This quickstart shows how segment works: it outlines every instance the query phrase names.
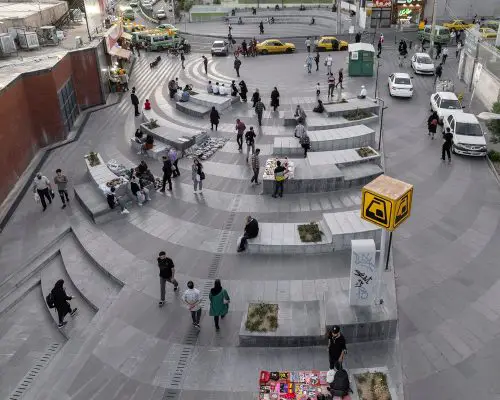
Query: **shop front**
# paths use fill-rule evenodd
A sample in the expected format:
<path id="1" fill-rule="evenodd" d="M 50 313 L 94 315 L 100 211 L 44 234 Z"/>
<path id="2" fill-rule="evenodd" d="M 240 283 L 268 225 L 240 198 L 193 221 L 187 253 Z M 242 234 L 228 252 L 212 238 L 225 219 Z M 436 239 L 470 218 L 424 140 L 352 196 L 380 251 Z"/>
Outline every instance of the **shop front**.
<path id="1" fill-rule="evenodd" d="M 425 1 L 421 0 L 395 0 L 392 13 L 393 17 L 393 23 L 400 25 L 408 25 L 413 24 L 418 25 L 423 17 Z"/>
<path id="2" fill-rule="evenodd" d="M 392 0 L 374 0 L 366 3 L 369 11 L 368 15 L 370 15 L 370 28 L 386 28 L 391 26 L 392 14 Z"/>
<path id="3" fill-rule="evenodd" d="M 107 70 L 109 81 L 109 88 L 111 92 L 118 92 L 128 90 L 128 86 L 131 52 L 127 48 L 131 40 L 131 35 L 123 31 L 123 27 L 121 23 L 116 23 L 106 32 L 105 39 L 107 53 L 109 56 L 109 62 Z"/>

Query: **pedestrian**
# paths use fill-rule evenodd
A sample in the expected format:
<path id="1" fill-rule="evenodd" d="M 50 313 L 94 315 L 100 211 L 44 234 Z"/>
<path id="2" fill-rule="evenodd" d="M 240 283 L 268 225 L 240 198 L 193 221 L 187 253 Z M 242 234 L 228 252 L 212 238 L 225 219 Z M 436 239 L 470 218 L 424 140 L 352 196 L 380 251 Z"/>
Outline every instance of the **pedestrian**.
<path id="1" fill-rule="evenodd" d="M 429 117 L 427 121 L 428 125 L 428 135 L 431 136 L 431 139 L 434 139 L 437 128 L 439 118 L 437 112 L 435 111 L 433 111 L 431 115 Z"/>
<path id="2" fill-rule="evenodd" d="M 252 106 L 254 109 L 257 102 L 260 98 L 260 95 L 258 87 L 257 89 L 256 87 L 255 91 L 252 96 L 252 100 L 253 104 Z"/>
<path id="3" fill-rule="evenodd" d="M 174 287 L 173 289 L 175 293 L 178 289 L 178 283 L 175 278 L 175 266 L 171 258 L 167 257 L 166 252 L 161 250 L 157 259 L 159 269 L 160 283 L 160 297 L 159 306 L 162 307 L 165 302 L 165 290 L 166 282 L 171 283 Z"/>
<path id="4" fill-rule="evenodd" d="M 360 43 L 361 39 L 361 33 L 359 32 L 357 32 L 355 36 L 355 43 Z"/>
<path id="5" fill-rule="evenodd" d="M 171 162 L 172 166 L 172 177 L 175 177 L 173 178 L 180 176 L 180 172 L 178 166 L 178 158 L 176 149 L 172 147 L 169 151 L 168 156 Z"/>
<path id="6" fill-rule="evenodd" d="M 334 90 L 336 86 L 336 81 L 334 76 L 333 75 L 329 75 L 328 78 L 327 83 L 328 81 L 328 100 L 332 99 L 333 101 L 334 91 Z"/>
<path id="7" fill-rule="evenodd" d="M 277 198 L 278 192 L 280 197 L 283 197 L 284 182 L 286 178 L 286 169 L 285 167 L 281 165 L 281 161 L 278 160 L 276 163 L 276 167 L 274 170 L 274 180 L 275 188 L 274 193 L 272 196 L 273 198 Z"/>
<path id="8" fill-rule="evenodd" d="M 434 79 L 434 84 L 436 84 L 436 81 L 441 78 L 442 74 L 443 66 L 442 68 L 442 63 L 441 63 L 436 67 Z"/>
<path id="9" fill-rule="evenodd" d="M 242 151 L 243 141 L 243 137 L 246 127 L 246 125 L 239 119 L 237 119 L 235 128 L 237 132 L 237 136 L 236 138 L 238 146 L 238 149 L 241 153 Z"/>
<path id="10" fill-rule="evenodd" d="M 120 82 L 122 86 L 122 90 L 125 91 L 129 91 L 128 82 L 129 82 L 129 78 L 127 73 L 124 73 L 119 75 Z"/>
<path id="11" fill-rule="evenodd" d="M 254 174 L 251 180 L 251 183 L 255 183 L 255 185 L 259 185 L 258 178 L 260 166 L 260 157 L 259 159 L 260 150 L 261 149 L 257 148 L 252 156 L 251 160 L 251 164 L 252 168 Z"/>
<path id="12" fill-rule="evenodd" d="M 307 156 L 307 152 L 310 148 L 310 139 L 306 131 L 304 133 L 300 139 L 299 142 L 304 150 L 304 158 L 308 157 Z"/>
<path id="13" fill-rule="evenodd" d="M 247 97 L 248 89 L 245 82 L 243 80 L 239 82 L 240 90 L 240 97 L 243 102 L 247 102 Z"/>
<path id="14" fill-rule="evenodd" d="M 302 122 L 298 122 L 294 130 L 294 137 L 299 138 L 299 140 L 303 137 L 306 132 L 306 130 L 304 125 Z"/>
<path id="15" fill-rule="evenodd" d="M 233 50 L 233 38 L 231 32 L 229 32 L 228 35 L 228 43 L 229 49 Z"/>
<path id="16" fill-rule="evenodd" d="M 139 206 L 142 207 L 143 203 L 146 201 L 150 201 L 152 200 L 149 195 L 149 189 L 146 188 L 142 180 L 135 176 L 131 177 L 130 185 L 130 189 L 133 195 L 136 196 L 137 201 Z"/>
<path id="17" fill-rule="evenodd" d="M 317 103 L 316 107 L 313 108 L 313 112 L 319 113 L 323 113 L 325 110 L 321 99 L 317 99 L 318 103 Z"/>
<path id="18" fill-rule="evenodd" d="M 242 50 L 244 57 L 246 57 L 248 53 L 248 50 L 246 40 L 243 40 L 242 45 Z"/>
<path id="19" fill-rule="evenodd" d="M 50 205 L 52 202 L 53 195 L 51 183 L 47 177 L 42 175 L 39 171 L 34 179 L 33 193 L 38 194 L 41 203 L 44 211 L 46 210 L 47 206 L 45 199 L 47 199 Z"/>
<path id="20" fill-rule="evenodd" d="M 182 69 L 185 69 L 185 64 L 184 66 L 185 58 L 184 51 L 181 51 L 180 53 L 180 57 Z"/>
<path id="21" fill-rule="evenodd" d="M 239 92 L 237 87 L 235 83 L 235 80 L 232 80 L 231 87 L 231 96 L 236 97 L 238 96 Z"/>
<path id="22" fill-rule="evenodd" d="M 169 185 L 168 191 L 172 191 L 172 183 L 171 179 L 172 171 L 172 162 L 170 158 L 164 155 L 162 158 L 163 162 L 162 170 L 163 172 L 162 187 L 160 190 L 161 193 L 165 193 L 165 188 L 167 180 Z"/>
<path id="23" fill-rule="evenodd" d="M 232 27 L 231 23 L 229 23 L 228 28 L 228 36 L 231 36 Z"/>
<path id="24" fill-rule="evenodd" d="M 360 99 L 365 99 L 367 95 L 367 91 L 364 85 L 363 86 L 362 84 L 360 93 L 357 97 Z"/>
<path id="25" fill-rule="evenodd" d="M 444 65 L 448 56 L 448 47 L 445 46 L 442 51 L 442 64 Z"/>
<path id="26" fill-rule="evenodd" d="M 382 43 L 379 39 L 379 41 L 377 45 L 378 54 L 377 52 L 377 58 L 381 58 L 380 57 L 382 50 Z"/>
<path id="27" fill-rule="evenodd" d="M 250 149 L 252 150 L 252 154 L 256 153 L 255 152 L 255 141 L 256 135 L 254 131 L 254 129 L 251 125 L 249 132 L 248 130 L 245 134 L 245 140 L 247 147 L 247 152 L 246 161 L 248 164 L 249 153 L 250 155 Z"/>
<path id="28" fill-rule="evenodd" d="M 325 61 L 325 65 L 327 68 L 327 75 L 333 75 L 332 70 L 333 63 L 333 59 L 331 55 L 328 55 Z"/>
<path id="29" fill-rule="evenodd" d="M 238 79 L 240 76 L 240 75 L 239 71 L 242 63 L 241 60 L 237 57 L 235 57 L 234 64 L 234 68 L 236 71 Z"/>
<path id="30" fill-rule="evenodd" d="M 308 53 L 310 53 L 311 49 L 311 41 L 309 37 L 307 37 L 307 39 L 305 41 L 306 48 Z"/>
<path id="31" fill-rule="evenodd" d="M 246 216 L 246 222 L 243 236 L 239 238 L 237 252 L 241 252 L 246 250 L 247 244 L 248 239 L 251 239 L 257 237 L 259 232 L 259 226 L 257 220 L 251 216 Z"/>
<path id="32" fill-rule="evenodd" d="M 194 188 L 194 193 L 197 194 L 197 193 L 202 194 L 203 181 L 205 178 L 205 174 L 203 171 L 203 166 L 201 162 L 196 158 L 193 159 L 192 170 L 192 177 Z M 199 191 L 196 190 L 199 189 Z"/>
<path id="33" fill-rule="evenodd" d="M 304 124 L 307 116 L 303 108 L 298 104 L 296 108 L 294 113 L 294 117 L 297 123 L 301 123 Z"/>
<path id="34" fill-rule="evenodd" d="M 208 68 L 208 61 L 207 57 L 203 55 L 202 58 L 203 58 L 203 62 L 205 74 L 209 73 L 207 72 Z"/>
<path id="35" fill-rule="evenodd" d="M 384 37 L 383 33 L 380 33 L 379 42 L 383 44 L 384 42 Z"/>
<path id="36" fill-rule="evenodd" d="M 217 278 L 214 283 L 214 286 L 209 293 L 210 307 L 209 315 L 214 317 L 214 322 L 216 330 L 220 330 L 219 323 L 219 318 L 223 319 L 227 315 L 230 301 L 230 298 L 226 290 L 222 288 L 221 281 Z"/>
<path id="37" fill-rule="evenodd" d="M 321 87 L 319 81 L 316 85 L 315 90 L 316 88 L 316 97 L 319 98 L 321 91 Z"/>
<path id="38" fill-rule="evenodd" d="M 462 45 L 461 41 L 458 41 L 457 43 L 456 52 L 456 56 L 457 60 L 459 58 L 462 47 Z"/>
<path id="39" fill-rule="evenodd" d="M 260 31 L 261 36 L 263 33 L 264 35 L 264 25 L 262 20 L 259 25 Z"/>
<path id="40" fill-rule="evenodd" d="M 439 43 L 438 42 L 435 46 L 436 50 L 436 60 L 440 58 L 442 50 L 442 45 Z"/>
<path id="41" fill-rule="evenodd" d="M 136 44 L 136 48 L 139 59 L 141 57 L 140 50 L 141 45 L 140 44 L 138 41 Z"/>
<path id="42" fill-rule="evenodd" d="M 328 334 L 328 343 L 329 363 L 330 369 L 334 369 L 336 362 L 339 362 L 341 366 L 345 356 L 346 351 L 347 351 L 345 338 L 340 331 L 340 327 L 335 325 L 332 329 Z"/>
<path id="43" fill-rule="evenodd" d="M 318 51 L 316 55 L 315 54 L 314 60 L 316 64 L 316 71 L 319 71 L 319 69 L 320 55 Z"/>
<path id="44" fill-rule="evenodd" d="M 442 158 L 441 156 L 442 161 L 445 161 L 445 152 L 448 158 L 448 162 L 451 163 L 451 151 L 453 140 L 453 135 L 449 127 L 447 127 L 445 132 L 443 133 L 443 137 L 444 141 L 442 147 Z"/>
<path id="45" fill-rule="evenodd" d="M 280 104 L 279 101 L 280 95 L 278 90 L 277 87 L 274 87 L 273 91 L 271 93 L 271 100 L 270 104 L 274 111 L 276 111 Z"/>
<path id="46" fill-rule="evenodd" d="M 57 169 L 56 171 L 56 175 L 54 178 L 54 183 L 56 184 L 61 200 L 63 204 L 62 208 L 63 210 L 66 206 L 66 202 L 70 201 L 68 194 L 67 187 L 68 181 L 67 177 L 63 174 L 61 169 Z"/>
<path id="47" fill-rule="evenodd" d="M 56 308 L 58 315 L 58 327 L 61 328 L 68 323 L 63 318 L 69 313 L 73 317 L 77 311 L 76 307 L 72 309 L 68 301 L 73 299 L 73 296 L 69 296 L 67 295 L 63 286 L 64 284 L 64 279 L 59 279 L 55 284 L 49 295 L 51 297 L 49 307 L 52 305 L 54 306 L 50 308 Z"/>
<path id="48" fill-rule="evenodd" d="M 452 44 L 456 39 L 456 32 L 454 28 L 453 27 L 450 31 L 450 44 Z"/>
<path id="49" fill-rule="evenodd" d="M 183 293 L 182 299 L 190 311 L 193 324 L 196 328 L 200 328 L 200 321 L 202 309 L 201 308 L 201 295 L 199 290 L 194 287 L 193 281 L 188 281 L 187 286 L 188 289 Z"/>
<path id="50" fill-rule="evenodd" d="M 170 99 L 174 99 L 178 89 L 176 81 L 173 79 L 169 81 L 168 86 Z M 133 90 L 135 89 L 134 87 Z"/>
<path id="51" fill-rule="evenodd" d="M 343 68 L 340 68 L 338 72 L 338 79 L 337 86 L 341 85 L 340 86 L 340 87 L 342 90 L 344 89 L 342 84 L 343 82 Z"/>
<path id="52" fill-rule="evenodd" d="M 117 205 L 120 206 L 121 212 L 121 214 L 129 214 L 129 211 L 126 209 L 125 204 L 120 198 L 116 196 L 115 192 L 116 190 L 114 186 L 112 186 L 106 196 L 107 201 L 110 208 L 110 209 L 114 209 Z"/>
<path id="53" fill-rule="evenodd" d="M 312 57 L 310 53 L 308 53 L 307 57 L 306 55 L 305 66 L 309 74 L 311 73 L 312 69 L 313 58 Z"/>
<path id="54" fill-rule="evenodd" d="M 134 112 L 136 117 L 140 115 L 139 110 L 139 100 L 136 94 L 136 90 L 134 86 L 132 89 L 131 97 L 131 101 L 134 107 Z"/>
<path id="55" fill-rule="evenodd" d="M 264 104 L 260 98 L 259 99 L 255 106 L 255 111 L 257 115 L 258 119 L 258 122 L 259 126 L 262 126 L 262 122 L 263 112 L 266 108 Z"/>
<path id="56" fill-rule="evenodd" d="M 212 106 L 212 109 L 210 113 L 211 130 L 213 130 L 215 124 L 215 130 L 217 131 L 220 118 L 220 117 L 219 113 L 215 107 L 216 106 Z"/>

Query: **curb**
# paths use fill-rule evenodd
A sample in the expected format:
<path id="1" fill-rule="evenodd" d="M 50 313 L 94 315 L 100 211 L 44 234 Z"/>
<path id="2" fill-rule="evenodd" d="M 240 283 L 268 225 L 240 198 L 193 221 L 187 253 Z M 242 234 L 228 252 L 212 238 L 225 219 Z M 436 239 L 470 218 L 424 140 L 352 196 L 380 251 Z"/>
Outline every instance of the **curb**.
<path id="1" fill-rule="evenodd" d="M 490 169 L 493 174 L 494 177 L 497 182 L 497 183 L 500 187 L 500 177 L 495 168 L 492 161 L 490 160 L 488 155 L 487 154 L 486 158 L 488 165 Z"/>

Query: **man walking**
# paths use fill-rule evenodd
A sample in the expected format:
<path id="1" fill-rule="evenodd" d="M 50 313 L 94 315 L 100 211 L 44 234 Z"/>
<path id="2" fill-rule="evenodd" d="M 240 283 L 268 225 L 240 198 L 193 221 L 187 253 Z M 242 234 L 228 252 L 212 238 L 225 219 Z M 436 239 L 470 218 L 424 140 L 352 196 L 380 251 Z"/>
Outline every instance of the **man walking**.
<path id="1" fill-rule="evenodd" d="M 37 193 L 39 197 L 44 211 L 45 211 L 47 207 L 45 199 L 47 199 L 50 205 L 52 202 L 52 198 L 51 193 L 52 189 L 50 181 L 47 177 L 42 175 L 41 172 L 38 172 L 34 180 L 33 193 Z"/>
<path id="2" fill-rule="evenodd" d="M 202 58 L 203 58 L 203 62 L 205 74 L 207 74 L 208 61 L 207 57 L 203 55 Z"/>
<path id="3" fill-rule="evenodd" d="M 243 40 L 242 44 L 242 48 L 243 56 L 246 57 L 247 55 L 247 50 L 248 52 L 246 40 Z"/>
<path id="4" fill-rule="evenodd" d="M 259 185 L 258 178 L 260 166 L 260 160 L 259 158 L 260 150 L 261 149 L 257 148 L 252 156 L 251 160 L 251 164 L 252 168 L 254 174 L 251 180 L 251 183 L 255 183 L 255 185 Z"/>
<path id="5" fill-rule="evenodd" d="M 286 178 L 285 175 L 286 168 L 285 167 L 281 165 L 281 161 L 277 161 L 276 164 L 277 166 L 274 171 L 275 188 L 274 193 L 272 196 L 273 198 L 277 198 L 278 192 L 280 197 L 283 197 L 283 194 L 284 182 Z"/>
<path id="6" fill-rule="evenodd" d="M 185 69 L 185 64 L 184 66 L 185 58 L 184 51 L 181 51 L 180 53 L 180 57 L 182 69 Z"/>
<path id="7" fill-rule="evenodd" d="M 264 104 L 261 99 L 262 98 L 259 98 L 255 106 L 255 110 L 258 118 L 258 122 L 259 126 L 262 126 L 262 120 L 263 112 L 266 108 Z"/>
<path id="8" fill-rule="evenodd" d="M 237 136 L 236 138 L 238 146 L 238 149 L 241 153 L 242 151 L 243 139 L 244 132 L 246 128 L 245 124 L 239 119 L 237 119 L 236 122 L 236 126 L 235 128 L 237 132 Z"/>
<path id="9" fill-rule="evenodd" d="M 175 177 L 180 176 L 180 172 L 178 166 L 178 162 L 177 151 L 173 148 L 171 148 L 168 155 L 170 160 L 172 164 L 172 172 L 173 172 L 172 176 Z"/>
<path id="10" fill-rule="evenodd" d="M 380 57 L 382 50 L 382 41 L 379 39 L 378 43 L 377 48 L 378 49 L 377 58 L 381 58 Z"/>
<path id="11" fill-rule="evenodd" d="M 135 92 L 136 90 L 134 86 L 132 89 L 131 97 L 131 101 L 134 107 L 135 117 L 136 115 L 136 117 L 140 115 L 139 110 L 139 100 Z"/>
<path id="12" fill-rule="evenodd" d="M 444 47 L 442 51 L 442 64 L 444 65 L 448 56 L 448 47 Z"/>
<path id="13" fill-rule="evenodd" d="M 307 52 L 310 53 L 311 47 L 311 41 L 309 37 L 307 37 L 306 41 L 305 39 L 305 43 L 307 50 Z"/>
<path id="14" fill-rule="evenodd" d="M 174 277 L 175 271 L 175 267 L 173 261 L 167 257 L 165 251 L 161 251 L 157 260 L 160 273 L 159 272 L 160 280 L 161 298 L 159 302 L 159 306 L 162 307 L 165 302 L 165 288 L 166 282 L 172 283 L 174 286 L 174 291 L 178 291 L 178 283 Z"/>
<path id="15" fill-rule="evenodd" d="M 329 75 L 328 78 L 328 100 L 333 100 L 334 94 L 334 90 L 336 86 L 336 81 L 334 76 L 333 75 Z"/>
<path id="16" fill-rule="evenodd" d="M 318 51 L 317 53 L 314 58 L 314 59 L 316 66 L 316 71 L 319 71 L 319 69 L 320 55 Z"/>
<path id="17" fill-rule="evenodd" d="M 434 85 L 435 85 L 437 80 L 441 78 L 442 74 L 442 70 L 443 68 L 441 62 L 436 68 L 435 72 L 434 81 Z"/>
<path id="18" fill-rule="evenodd" d="M 294 137 L 299 138 L 299 140 L 303 137 L 306 132 L 306 130 L 304 125 L 302 122 L 298 122 L 294 130 Z"/>
<path id="19" fill-rule="evenodd" d="M 264 26 L 262 20 L 259 25 L 260 30 L 260 34 L 263 35 L 264 33 Z"/>
<path id="20" fill-rule="evenodd" d="M 451 132 L 449 126 L 444 133 L 443 136 L 444 141 L 442 147 L 442 158 L 441 156 L 442 161 L 445 161 L 445 152 L 448 158 L 448 162 L 451 163 L 451 151 L 453 139 L 453 135 Z"/>
<path id="21" fill-rule="evenodd" d="M 327 68 L 327 75 L 333 75 L 332 73 L 333 59 L 331 55 L 328 55 L 325 61 L 325 64 Z"/>
<path id="22" fill-rule="evenodd" d="M 234 68 L 236 71 L 238 79 L 240 77 L 239 70 L 241 66 L 242 62 L 241 61 L 238 57 L 235 57 L 234 64 Z"/>
<path id="23" fill-rule="evenodd" d="M 249 154 L 251 149 L 253 155 L 255 152 L 255 139 L 256 135 L 253 128 L 254 127 L 250 127 L 250 130 L 245 133 L 245 139 L 247 146 L 247 151 L 246 162 L 248 163 Z"/>
<path id="24" fill-rule="evenodd" d="M 334 369 L 335 363 L 338 362 L 342 365 L 346 351 L 346 342 L 344 337 L 340 331 L 340 326 L 333 326 L 332 330 L 328 333 L 328 343 L 329 361 L 330 369 Z"/>
<path id="25" fill-rule="evenodd" d="M 201 307 L 201 295 L 199 290 L 194 287 L 194 283 L 192 281 L 188 281 L 187 285 L 188 289 L 183 293 L 182 299 L 188 308 L 191 314 L 193 324 L 196 328 L 200 328 L 200 319 L 202 310 Z"/>
<path id="26" fill-rule="evenodd" d="M 66 176 L 62 174 L 62 170 L 57 168 L 56 172 L 56 176 L 54 178 L 54 183 L 56 184 L 61 200 L 63 204 L 62 208 L 63 210 L 66 206 L 66 202 L 70 201 L 68 194 L 67 188 L 68 180 Z"/>
<path id="27" fill-rule="evenodd" d="M 172 183 L 171 179 L 172 171 L 172 163 L 170 158 L 166 156 L 162 156 L 163 164 L 162 170 L 163 172 L 162 187 L 160 191 L 161 193 L 165 193 L 165 189 L 166 183 L 168 180 L 169 186 L 168 190 L 172 192 Z"/>

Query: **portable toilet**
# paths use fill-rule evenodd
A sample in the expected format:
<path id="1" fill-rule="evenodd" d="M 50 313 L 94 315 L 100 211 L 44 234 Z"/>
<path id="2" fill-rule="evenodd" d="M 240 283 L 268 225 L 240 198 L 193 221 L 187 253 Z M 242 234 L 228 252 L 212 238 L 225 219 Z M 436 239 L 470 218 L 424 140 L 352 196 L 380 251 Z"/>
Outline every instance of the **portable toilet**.
<path id="1" fill-rule="evenodd" d="M 373 45 L 368 43 L 354 43 L 348 45 L 349 59 L 348 66 L 348 70 L 349 76 L 373 76 L 374 56 L 375 50 Z"/>

